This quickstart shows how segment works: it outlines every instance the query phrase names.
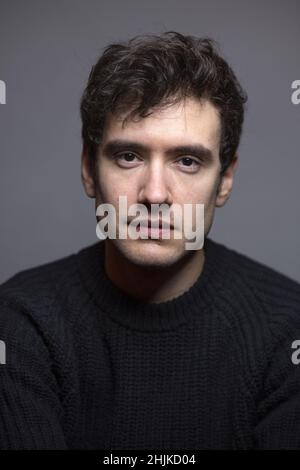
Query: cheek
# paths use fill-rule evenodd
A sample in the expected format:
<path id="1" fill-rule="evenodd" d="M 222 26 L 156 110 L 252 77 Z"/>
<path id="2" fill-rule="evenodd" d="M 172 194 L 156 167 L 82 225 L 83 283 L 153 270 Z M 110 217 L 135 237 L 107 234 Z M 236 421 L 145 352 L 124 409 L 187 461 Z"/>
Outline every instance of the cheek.
<path id="1" fill-rule="evenodd" d="M 196 182 L 191 186 L 189 188 L 188 192 L 186 192 L 185 197 L 186 200 L 190 199 L 189 200 L 195 203 L 200 203 L 204 204 L 207 209 L 214 204 L 216 197 L 217 184 L 217 180 L 216 175 L 212 174 Z"/>
<path id="2" fill-rule="evenodd" d="M 207 232 L 207 228 L 211 225 L 214 214 L 217 188 L 218 179 L 214 172 L 206 177 L 193 184 L 185 194 L 185 201 L 182 201 L 182 203 L 189 201 L 195 204 L 204 204 L 204 218 L 205 232 Z M 193 222 L 194 224 L 196 217 L 194 214 Z M 196 209 L 195 206 L 193 213 Z"/>
<path id="3" fill-rule="evenodd" d="M 130 183 L 128 178 L 123 178 L 116 172 L 114 172 L 104 166 L 99 168 L 99 174 L 97 184 L 97 191 L 98 195 L 97 199 L 101 202 L 110 202 L 116 206 L 119 201 L 119 196 L 127 196 L 128 200 L 130 200 L 130 194 L 132 193 L 133 185 Z"/>

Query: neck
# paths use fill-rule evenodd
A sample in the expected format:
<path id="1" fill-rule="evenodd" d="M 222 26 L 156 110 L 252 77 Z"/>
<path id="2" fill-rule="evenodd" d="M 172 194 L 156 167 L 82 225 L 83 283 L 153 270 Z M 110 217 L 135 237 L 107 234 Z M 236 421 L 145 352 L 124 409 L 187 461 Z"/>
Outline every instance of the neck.
<path id="1" fill-rule="evenodd" d="M 189 289 L 194 284 L 201 273 L 203 268 L 205 258 L 203 249 L 194 252 L 190 251 L 181 259 L 173 265 L 164 268 L 158 267 L 146 267 L 135 265 L 125 258 L 115 245 L 106 239 L 105 250 L 105 268 L 107 275 L 114 284 L 125 293 L 137 299 L 150 303 L 159 303 L 174 299 Z"/>

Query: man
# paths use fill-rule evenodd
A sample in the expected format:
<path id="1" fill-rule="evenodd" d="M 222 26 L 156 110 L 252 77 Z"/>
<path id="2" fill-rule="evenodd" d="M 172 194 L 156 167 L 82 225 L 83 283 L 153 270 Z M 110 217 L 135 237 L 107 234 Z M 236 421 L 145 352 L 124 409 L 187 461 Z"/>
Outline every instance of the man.
<path id="1" fill-rule="evenodd" d="M 216 207 L 224 206 L 230 195 L 238 158 L 237 151 L 241 133 L 246 96 L 229 66 L 209 39 L 186 36 L 171 31 L 159 36 L 136 37 L 127 42 L 108 46 L 91 72 L 81 103 L 83 148 L 82 155 L 82 180 L 87 196 L 94 198 L 98 223 L 104 218 L 97 209 L 106 203 L 116 209 L 116 237 L 111 236 L 65 258 L 17 274 L 1 286 L 0 338 L 6 343 L 7 363 L 1 367 L 1 449 L 235 449 L 300 448 L 300 369 L 297 352 L 297 341 L 300 337 L 299 284 L 264 265 L 208 238 Z M 204 206 L 204 244 L 198 249 L 187 250 L 187 235 L 175 222 L 173 207 L 183 208 L 190 203 L 193 209 L 189 228 L 194 228 L 199 207 Z M 134 219 L 131 213 L 120 219 L 120 196 L 126 198 L 128 206 L 139 204 L 146 208 L 146 218 L 136 227 L 139 237 L 120 237 L 121 222 L 128 228 Z M 171 237 L 163 238 L 163 218 L 152 217 L 152 206 L 162 204 L 170 208 L 171 217 L 167 230 Z"/>

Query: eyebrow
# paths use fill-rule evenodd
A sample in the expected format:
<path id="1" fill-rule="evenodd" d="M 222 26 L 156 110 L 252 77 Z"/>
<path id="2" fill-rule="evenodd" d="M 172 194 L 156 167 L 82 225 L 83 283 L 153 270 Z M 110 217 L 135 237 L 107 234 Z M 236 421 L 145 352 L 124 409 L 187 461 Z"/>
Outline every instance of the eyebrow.
<path id="1" fill-rule="evenodd" d="M 128 140 L 119 139 L 115 139 L 107 142 L 104 146 L 102 150 L 104 154 L 109 155 L 122 151 L 131 149 L 132 151 L 150 153 L 151 149 L 146 145 L 142 143 Z M 181 145 L 170 147 L 165 153 L 170 156 L 180 153 L 181 154 L 198 156 L 209 163 L 213 161 L 214 158 L 211 150 L 201 144 L 184 144 L 186 145 Z"/>

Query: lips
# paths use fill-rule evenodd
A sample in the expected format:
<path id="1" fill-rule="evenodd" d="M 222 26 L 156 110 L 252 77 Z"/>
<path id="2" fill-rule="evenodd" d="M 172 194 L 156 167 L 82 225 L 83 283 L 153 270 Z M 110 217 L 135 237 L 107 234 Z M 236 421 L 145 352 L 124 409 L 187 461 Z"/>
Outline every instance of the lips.
<path id="1" fill-rule="evenodd" d="M 156 229 L 163 230 L 174 230 L 174 225 L 168 221 L 165 221 L 164 226 L 163 225 L 163 220 L 161 219 L 157 220 L 153 220 L 149 219 L 147 220 L 138 221 L 138 222 L 136 226 L 136 230 L 140 232 L 140 229 L 146 230 L 144 229 L 149 229 L 158 230 Z M 129 219 L 128 226 L 134 219 L 134 218 L 130 220 Z"/>
<path id="2" fill-rule="evenodd" d="M 140 225 L 143 227 L 151 228 L 156 229 L 168 229 L 173 230 L 174 228 L 173 224 L 169 224 L 169 222 L 164 222 L 160 219 L 158 222 L 156 219 L 156 221 L 148 219 L 148 221 L 144 221 L 140 222 Z"/>
<path id="3" fill-rule="evenodd" d="M 138 232 L 142 229 L 143 230 L 148 229 L 157 230 L 174 230 L 174 226 L 173 224 L 169 224 L 169 222 L 165 222 L 164 227 L 163 225 L 163 221 L 161 220 L 152 220 L 152 222 L 149 218 L 148 220 L 143 220 L 137 224 L 136 229 Z"/>

